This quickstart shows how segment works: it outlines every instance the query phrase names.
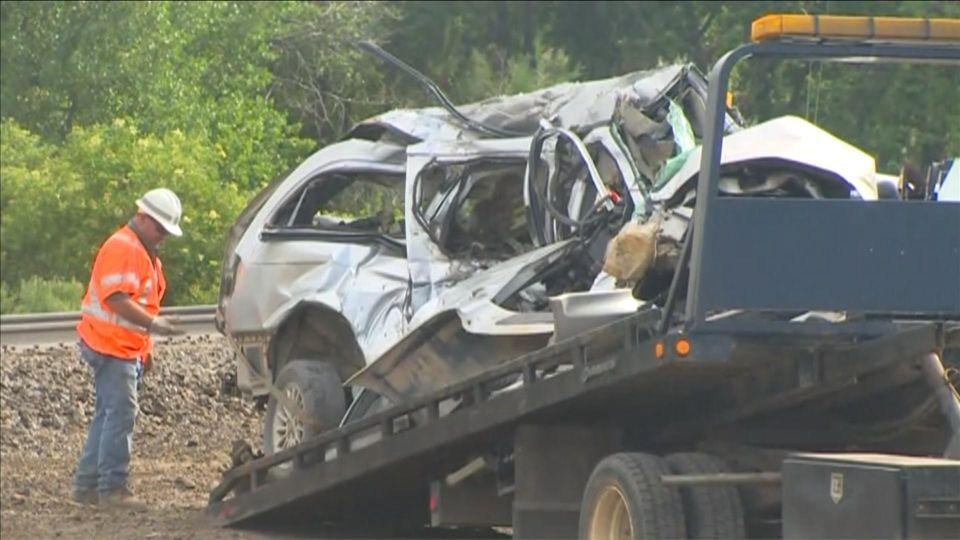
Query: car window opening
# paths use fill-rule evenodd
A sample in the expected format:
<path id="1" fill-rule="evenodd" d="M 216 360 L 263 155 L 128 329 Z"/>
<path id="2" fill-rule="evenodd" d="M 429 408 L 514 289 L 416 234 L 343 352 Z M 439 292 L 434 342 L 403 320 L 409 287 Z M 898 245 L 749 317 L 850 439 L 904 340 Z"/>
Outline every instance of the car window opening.
<path id="1" fill-rule="evenodd" d="M 523 197 L 523 179 L 525 164 L 523 160 L 484 160 L 453 165 L 436 162 L 427 166 L 416 179 L 414 213 L 420 225 L 447 256 L 456 259 L 487 260 L 503 260 L 530 250 L 533 246 L 528 232 Z"/>
<path id="2" fill-rule="evenodd" d="M 267 225 L 271 228 L 325 230 L 377 234 L 403 239 L 405 231 L 403 216 L 403 175 L 371 174 L 332 174 L 316 178 L 294 193 L 280 208 Z"/>

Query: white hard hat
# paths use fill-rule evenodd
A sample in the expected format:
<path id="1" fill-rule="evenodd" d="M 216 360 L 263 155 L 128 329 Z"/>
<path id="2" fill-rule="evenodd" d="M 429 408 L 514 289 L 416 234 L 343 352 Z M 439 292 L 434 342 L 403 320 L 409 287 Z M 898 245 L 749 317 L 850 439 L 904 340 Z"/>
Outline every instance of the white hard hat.
<path id="1" fill-rule="evenodd" d="M 171 190 L 164 188 L 158 188 L 149 191 L 136 201 L 139 210 L 155 219 L 169 234 L 176 236 L 183 236 L 179 223 L 182 213 L 182 207 L 179 199 Z"/>

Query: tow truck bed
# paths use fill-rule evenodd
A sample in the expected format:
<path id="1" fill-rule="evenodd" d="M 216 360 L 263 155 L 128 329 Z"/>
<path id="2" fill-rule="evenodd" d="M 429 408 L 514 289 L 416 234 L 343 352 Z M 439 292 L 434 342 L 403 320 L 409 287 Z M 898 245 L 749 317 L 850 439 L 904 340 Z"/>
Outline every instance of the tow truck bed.
<path id="1" fill-rule="evenodd" d="M 402 515 L 424 524 L 428 505 L 428 486 L 424 479 L 441 476 L 480 448 L 493 448 L 512 440 L 513 430 L 522 424 L 577 423 L 586 424 L 615 423 L 618 416 L 629 415 L 635 424 L 644 426 L 645 446 L 666 448 L 695 438 L 705 431 L 813 403 L 838 405 L 915 381 L 920 375 L 915 369 L 897 370 L 897 365 L 932 349 L 941 338 L 939 325 L 917 323 L 803 324 L 803 333 L 697 335 L 669 334 L 663 339 L 652 338 L 659 311 L 647 311 L 528 355 L 410 404 L 398 406 L 285 451 L 244 464 L 226 474 L 210 498 L 210 510 L 226 524 L 252 523 L 264 517 L 276 522 L 303 517 L 320 521 L 370 521 L 370 507 L 383 519 Z M 688 339 L 691 353 L 682 358 L 673 351 L 677 339 Z M 276 479 L 268 472 L 291 463 L 294 471 Z M 654 348 L 658 340 L 664 344 L 664 358 L 656 358 Z"/>

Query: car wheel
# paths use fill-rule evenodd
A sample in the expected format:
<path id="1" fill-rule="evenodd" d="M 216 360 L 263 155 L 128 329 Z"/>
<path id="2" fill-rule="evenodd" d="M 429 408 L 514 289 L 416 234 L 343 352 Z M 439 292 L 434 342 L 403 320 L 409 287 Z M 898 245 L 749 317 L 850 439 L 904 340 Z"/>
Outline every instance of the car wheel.
<path id="1" fill-rule="evenodd" d="M 345 398 L 340 379 L 335 368 L 330 363 L 307 360 L 295 360 L 286 364 L 281 370 L 275 382 L 275 387 L 293 404 L 303 411 L 310 422 L 304 422 L 303 415 L 289 410 L 272 395 L 269 397 L 263 423 L 263 451 L 268 455 L 287 449 L 337 427 L 345 411 Z"/>

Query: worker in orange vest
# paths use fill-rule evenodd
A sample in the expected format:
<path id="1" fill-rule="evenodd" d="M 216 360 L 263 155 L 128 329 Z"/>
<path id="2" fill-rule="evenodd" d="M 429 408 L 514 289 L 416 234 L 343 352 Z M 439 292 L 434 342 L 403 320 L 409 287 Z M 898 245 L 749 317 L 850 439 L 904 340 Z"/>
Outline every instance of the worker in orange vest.
<path id="1" fill-rule="evenodd" d="M 178 198 L 170 189 L 160 188 L 149 191 L 137 200 L 138 211 L 130 221 L 106 240 L 97 253 L 82 306 L 81 320 L 77 327 L 81 355 L 90 367 L 94 378 L 95 406 L 86 441 L 74 475 L 72 495 L 74 500 L 83 504 L 116 505 L 130 507 L 144 507 L 136 500 L 128 486 L 128 473 L 135 417 L 137 412 L 137 384 L 140 375 L 150 368 L 151 334 L 170 335 L 182 333 L 171 318 L 158 314 L 166 285 L 157 249 L 168 235 L 181 236 L 180 220 L 183 210 Z"/>

